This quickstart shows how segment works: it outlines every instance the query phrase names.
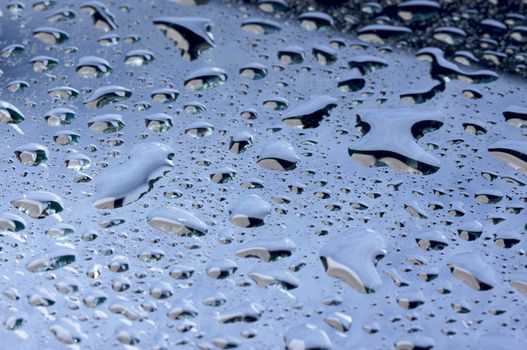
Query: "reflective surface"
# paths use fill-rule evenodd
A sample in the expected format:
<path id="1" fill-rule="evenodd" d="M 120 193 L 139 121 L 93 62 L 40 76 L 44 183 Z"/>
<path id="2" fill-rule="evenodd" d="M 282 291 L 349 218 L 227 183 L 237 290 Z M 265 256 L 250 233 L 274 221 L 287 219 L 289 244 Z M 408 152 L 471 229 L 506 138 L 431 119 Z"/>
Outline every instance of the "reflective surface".
<path id="1" fill-rule="evenodd" d="M 429 349 L 434 348 L 525 349 L 527 303 L 526 240 L 527 102 L 522 79 L 476 66 L 466 67 L 446 58 L 438 47 L 409 53 L 394 47 L 404 30 L 372 26 L 353 38 L 332 31 L 333 18 L 319 12 L 291 19 L 283 15 L 284 1 L 263 1 L 257 8 L 233 2 L 182 1 L 77 2 L 47 1 L 2 3 L 0 138 L 0 338 L 3 347 L 26 349 L 82 348 L 193 349 Z M 381 45 L 376 37 L 392 37 Z"/>

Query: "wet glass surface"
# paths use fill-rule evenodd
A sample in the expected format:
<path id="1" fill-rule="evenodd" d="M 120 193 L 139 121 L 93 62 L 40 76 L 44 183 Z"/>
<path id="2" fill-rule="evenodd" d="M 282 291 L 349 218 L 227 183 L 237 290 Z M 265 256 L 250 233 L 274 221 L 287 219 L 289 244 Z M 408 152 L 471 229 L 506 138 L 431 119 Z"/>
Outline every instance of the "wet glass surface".
<path id="1" fill-rule="evenodd" d="M 143 349 L 429 349 L 433 348 L 526 349 L 527 265 L 526 257 L 527 101 L 524 78 L 451 58 L 438 46 L 404 51 L 398 43 L 413 34 L 400 26 L 366 23 L 355 35 L 336 32 L 331 15 L 317 12 L 292 17 L 284 13 L 287 3 L 280 0 L 263 0 L 256 6 L 230 1 L 85 1 L 2 1 L 0 55 L 0 341 L 2 348 Z M 456 40 L 457 30 L 437 31 L 439 38 Z M 484 24 L 499 31 L 499 23 Z M 470 53 L 458 56 L 470 61 Z"/>

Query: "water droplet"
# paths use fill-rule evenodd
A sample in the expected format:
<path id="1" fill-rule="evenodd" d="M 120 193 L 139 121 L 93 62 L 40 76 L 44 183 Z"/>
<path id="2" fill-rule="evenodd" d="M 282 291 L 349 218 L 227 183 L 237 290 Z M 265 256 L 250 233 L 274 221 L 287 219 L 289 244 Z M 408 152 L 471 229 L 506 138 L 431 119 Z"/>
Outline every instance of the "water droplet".
<path id="1" fill-rule="evenodd" d="M 355 229 L 348 233 L 342 234 L 334 238 L 323 247 L 320 252 L 320 258 L 327 273 L 331 276 L 342 280 L 351 286 L 352 288 L 361 293 L 374 293 L 381 287 L 382 281 L 376 267 L 377 262 L 386 254 L 386 245 L 382 236 L 376 231 L 369 229 Z"/>

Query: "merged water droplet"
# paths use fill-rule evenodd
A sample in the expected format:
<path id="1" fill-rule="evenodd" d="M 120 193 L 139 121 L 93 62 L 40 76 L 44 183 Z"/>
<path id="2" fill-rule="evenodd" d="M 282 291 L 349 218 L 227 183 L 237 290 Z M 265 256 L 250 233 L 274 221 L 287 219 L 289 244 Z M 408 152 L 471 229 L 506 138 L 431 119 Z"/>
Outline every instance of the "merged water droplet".
<path id="1" fill-rule="evenodd" d="M 386 244 L 381 234 L 376 231 L 369 229 L 356 229 L 333 238 L 324 246 L 320 249 L 320 258 L 328 275 L 342 280 L 351 286 L 352 288 L 361 293 L 373 293 L 381 287 L 382 281 L 376 267 L 377 262 L 386 255 Z"/>
<path id="2" fill-rule="evenodd" d="M 337 106 L 337 100 L 327 95 L 317 96 L 311 97 L 309 101 L 289 111 L 283 118 L 284 123 L 289 126 L 299 128 L 315 128 L 319 126 L 321 121 L 326 117 L 328 117 L 330 110 Z"/>
<path id="3" fill-rule="evenodd" d="M 417 0 L 388 2 L 255 0 L 243 3 L 193 0 L 66 3 L 61 0 L 9 1 L 0 12 L 4 20 L 0 59 L 3 96 L 0 102 L 2 197 L 0 217 L 3 347 L 47 347 L 104 348 L 119 345 L 130 348 L 348 349 L 525 348 L 523 311 L 527 295 L 527 276 L 524 272 L 527 147 L 524 141 L 527 110 L 520 76 L 526 76 L 526 21 L 520 2 L 476 2 Z"/>
<path id="4" fill-rule="evenodd" d="M 430 72 L 433 79 L 441 79 L 441 75 L 450 79 L 458 79 L 468 83 L 487 83 L 498 79 L 498 74 L 492 71 L 486 70 L 481 70 L 472 72 L 464 71 L 462 70 L 453 63 L 448 61 L 444 57 L 444 52 L 437 48 L 425 48 L 417 52 L 417 57 L 420 59 L 430 61 L 431 65 Z"/>
<path id="5" fill-rule="evenodd" d="M 202 52 L 214 47 L 214 43 L 212 31 L 213 22 L 205 18 L 189 17 L 159 17 L 154 20 L 154 25 L 164 33 L 166 37 L 173 41 L 181 52 L 181 56 L 187 60 L 194 60 L 198 58 Z"/>
<path id="6" fill-rule="evenodd" d="M 362 164 L 369 166 L 376 166 L 387 165 L 396 170 L 413 173 L 426 175 L 436 172 L 439 168 L 439 160 L 419 147 L 414 138 L 420 138 L 424 133 L 436 130 L 441 127 L 443 118 L 438 112 L 418 111 L 403 109 L 395 109 L 391 110 L 364 110 L 357 115 L 357 125 L 365 135 L 348 149 L 350 156 Z"/>
<path id="7" fill-rule="evenodd" d="M 99 29 L 106 31 L 111 31 L 117 29 L 117 25 L 115 21 L 115 16 L 111 13 L 106 5 L 101 2 L 97 1 L 89 1 L 81 4 L 81 10 L 91 16 L 93 21 L 94 26 Z"/>
<path id="8" fill-rule="evenodd" d="M 174 154 L 172 148 L 166 145 L 159 143 L 143 143 L 133 147 L 128 161 L 121 166 L 110 168 L 99 176 L 97 188 L 97 199 L 94 204 L 96 208 L 118 208 L 133 203 L 151 190 L 155 182 L 159 180 L 163 175 L 173 167 L 172 159 Z"/>
<path id="9" fill-rule="evenodd" d="M 491 267 L 484 262 L 478 254 L 470 252 L 465 253 L 460 253 L 453 256 L 449 259 L 448 266 L 452 275 L 473 289 L 481 291 L 485 291 L 493 288 L 496 283 L 494 272 Z"/>

